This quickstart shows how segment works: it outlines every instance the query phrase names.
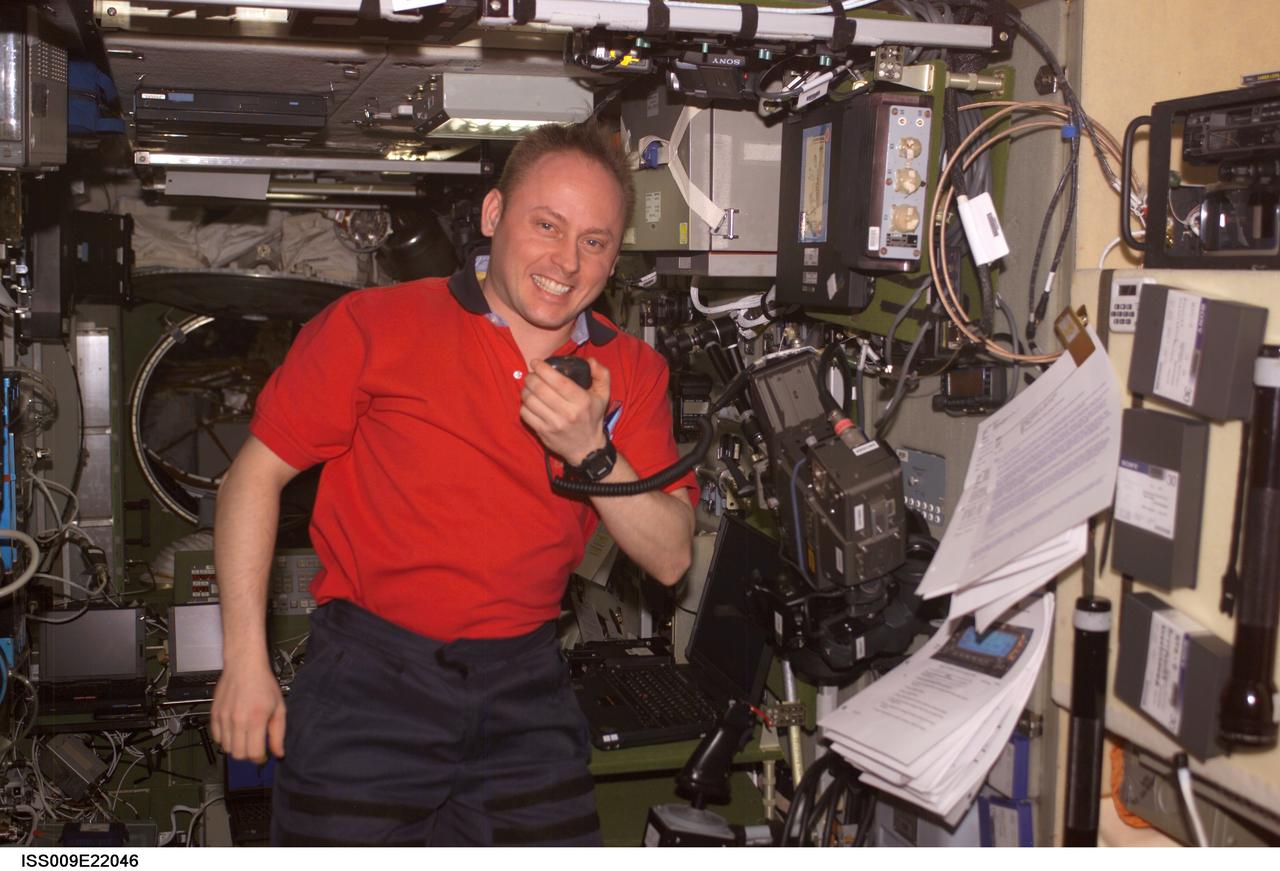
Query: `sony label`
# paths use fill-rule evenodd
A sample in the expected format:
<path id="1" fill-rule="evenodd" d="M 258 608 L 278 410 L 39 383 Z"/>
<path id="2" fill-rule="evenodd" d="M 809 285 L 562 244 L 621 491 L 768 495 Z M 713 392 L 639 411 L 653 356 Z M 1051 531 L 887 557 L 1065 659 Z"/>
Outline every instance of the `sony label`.
<path id="1" fill-rule="evenodd" d="M 1154 465 L 1122 458 L 1120 462 L 1117 477 L 1114 515 L 1116 520 L 1163 537 L 1170 540 L 1174 539 L 1179 476 L 1179 472 Z"/>

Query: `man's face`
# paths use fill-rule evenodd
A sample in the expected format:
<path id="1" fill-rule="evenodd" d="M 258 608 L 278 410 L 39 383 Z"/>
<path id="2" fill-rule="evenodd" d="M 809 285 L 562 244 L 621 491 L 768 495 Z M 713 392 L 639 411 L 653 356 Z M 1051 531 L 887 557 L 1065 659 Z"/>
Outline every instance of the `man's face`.
<path id="1" fill-rule="evenodd" d="M 575 152 L 559 152 L 540 157 L 506 199 L 495 189 L 488 194 L 482 206 L 482 233 L 493 238 L 490 265 L 484 283 L 484 293 L 492 310 L 517 327 L 516 319 L 541 330 L 558 331 L 571 324 L 601 293 L 616 261 L 625 223 L 621 188 L 610 172 L 598 163 Z"/>

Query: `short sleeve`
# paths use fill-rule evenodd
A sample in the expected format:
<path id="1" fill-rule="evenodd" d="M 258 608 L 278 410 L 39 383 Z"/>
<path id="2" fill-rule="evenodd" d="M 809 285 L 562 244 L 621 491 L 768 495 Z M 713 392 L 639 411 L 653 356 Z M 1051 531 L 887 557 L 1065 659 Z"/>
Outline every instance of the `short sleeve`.
<path id="1" fill-rule="evenodd" d="M 628 461 L 641 479 L 671 466 L 679 457 L 673 435 L 671 404 L 668 392 L 669 375 L 666 365 L 658 355 L 646 346 L 639 355 L 634 378 L 617 412 L 618 420 L 612 436 L 617 449 Z M 695 474 L 691 471 L 663 488 L 666 493 L 689 487 L 691 500 L 696 507 L 698 492 Z"/>
<path id="2" fill-rule="evenodd" d="M 361 386 L 370 344 L 353 308 L 360 295 L 353 292 L 335 301 L 302 328 L 281 366 L 272 375 L 258 397 L 249 431 L 288 464 L 300 470 L 333 459 L 349 450 L 358 418 L 369 406 L 369 396 Z"/>

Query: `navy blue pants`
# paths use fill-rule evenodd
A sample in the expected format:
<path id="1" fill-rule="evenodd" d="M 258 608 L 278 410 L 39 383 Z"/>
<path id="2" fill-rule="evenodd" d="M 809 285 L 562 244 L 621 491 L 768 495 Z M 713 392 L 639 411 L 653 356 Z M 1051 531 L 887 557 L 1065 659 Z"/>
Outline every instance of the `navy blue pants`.
<path id="1" fill-rule="evenodd" d="M 438 642 L 394 625 L 350 603 L 335 600 L 313 613 L 306 660 L 288 698 L 285 758 L 277 769 L 273 794 L 272 841 L 277 845 L 599 845 L 601 841 L 592 781 L 587 768 L 590 756 L 586 725 L 570 685 L 552 623 L 520 638 Z"/>

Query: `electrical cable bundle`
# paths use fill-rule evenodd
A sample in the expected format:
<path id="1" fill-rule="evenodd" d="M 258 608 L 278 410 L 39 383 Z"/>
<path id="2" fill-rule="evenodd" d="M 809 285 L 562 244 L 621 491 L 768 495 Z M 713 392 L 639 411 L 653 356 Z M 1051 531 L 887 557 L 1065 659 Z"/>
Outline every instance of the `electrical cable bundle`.
<path id="1" fill-rule="evenodd" d="M 996 110 L 964 138 L 940 174 L 941 181 L 936 192 L 928 230 L 930 246 L 936 246 L 937 256 L 932 258 L 930 267 L 938 295 L 948 316 L 971 342 L 981 345 L 995 356 L 1015 362 L 1046 363 L 1055 360 L 1059 354 L 1026 354 L 1008 350 L 988 336 L 975 331 L 971 322 L 966 318 L 947 262 L 948 246 L 946 235 L 937 233 L 938 226 L 943 226 L 956 192 L 949 174 L 959 161 L 962 169 L 967 169 L 980 154 L 1002 141 L 1033 130 L 1062 128 L 1061 120 L 1071 120 L 1072 111 L 1067 107 L 1054 103 L 1031 101 L 1025 102 L 993 101 L 960 107 L 960 111 L 991 109 Z M 1006 118 L 1018 112 L 1031 112 L 1050 115 L 1059 120 L 1035 120 L 1021 122 L 992 134 L 987 132 Z M 1102 151 L 1117 157 L 1120 151 L 1118 143 L 1112 134 L 1097 124 Z M 1041 308 L 1047 300 L 1047 293 L 1042 299 Z"/>
<path id="2" fill-rule="evenodd" d="M 1063 69 L 1047 43 L 1017 15 L 1009 16 L 1009 23 L 1044 58 L 1059 83 L 1066 104 L 1032 101 L 1023 103 L 987 102 L 958 107 L 958 111 L 993 108 L 998 110 L 965 137 L 948 158 L 934 202 L 929 224 L 929 244 L 937 247 L 937 255 L 931 259 L 931 270 L 947 315 L 972 343 L 984 346 L 992 355 L 1015 362 L 1046 363 L 1056 359 L 1058 354 L 1023 353 L 1002 347 L 986 330 L 976 330 L 965 316 L 947 264 L 947 238 L 935 232 L 945 219 L 952 199 L 958 191 L 951 170 L 968 168 L 976 156 L 1002 140 L 1037 129 L 1060 128 L 1071 144 L 1071 153 L 1051 200 L 1041 231 L 1032 268 L 1029 317 L 1026 334 L 1033 351 L 1037 326 L 1043 320 L 1056 273 L 1062 260 L 1075 215 L 1078 190 L 1078 163 L 1081 133 L 1089 137 L 1102 172 L 1113 189 L 1120 190 L 1120 181 L 1106 156 L 1119 158 L 1120 150 L 1114 136 L 1085 113 Z M 1042 291 L 1036 291 L 1039 267 L 1053 217 L 1065 193 L 1067 197 L 1066 215 Z M 983 132 L 1019 109 L 1051 114 L 1062 120 L 1024 122 L 985 137 L 972 152 L 965 154 Z M 989 10 L 987 0 L 946 0 L 949 7 Z M 1128 206 L 1141 217 L 1140 207 L 1131 202 Z M 984 314 L 992 314 L 984 305 Z"/>
<path id="3" fill-rule="evenodd" d="M 858 785 L 859 772 L 835 752 L 829 752 L 811 765 L 795 789 L 786 821 L 783 826 L 780 846 L 811 846 L 846 845 L 846 841 L 840 836 L 845 826 L 856 822 L 856 835 L 851 846 L 867 846 L 876 805 L 875 792 Z"/>

